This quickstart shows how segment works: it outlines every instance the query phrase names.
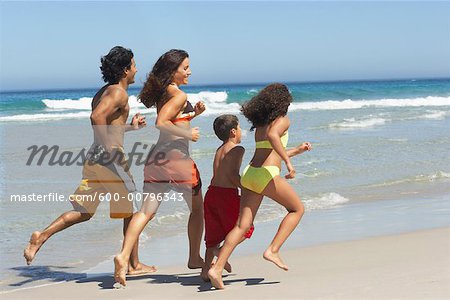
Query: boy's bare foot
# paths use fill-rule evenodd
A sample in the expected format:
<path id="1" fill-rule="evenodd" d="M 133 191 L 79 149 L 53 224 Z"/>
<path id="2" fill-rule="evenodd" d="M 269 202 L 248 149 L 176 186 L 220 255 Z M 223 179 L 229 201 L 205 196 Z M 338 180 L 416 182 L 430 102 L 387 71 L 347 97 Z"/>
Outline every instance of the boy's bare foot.
<path id="1" fill-rule="evenodd" d="M 225 286 L 224 285 L 222 280 L 222 276 L 221 272 L 218 272 L 215 268 L 211 268 L 208 272 L 208 276 L 211 282 L 212 286 L 216 288 L 217 289 L 224 289 Z"/>
<path id="2" fill-rule="evenodd" d="M 273 252 L 269 249 L 268 249 L 264 252 L 263 257 L 263 258 L 271 262 L 272 262 L 280 268 L 286 271 L 288 271 L 288 266 L 284 264 L 280 257 L 278 252 L 275 253 Z"/>
<path id="3" fill-rule="evenodd" d="M 211 281 L 210 280 L 208 276 L 208 269 L 204 268 L 202 268 L 201 274 L 200 274 L 203 281 L 207 282 Z"/>
<path id="4" fill-rule="evenodd" d="M 24 253 L 23 255 L 26 260 L 27 265 L 31 264 L 36 254 L 39 250 L 43 243 L 43 242 L 44 241 L 40 240 L 41 232 L 37 231 L 36 231 L 32 233 L 28 246 L 25 248 Z"/>
<path id="5" fill-rule="evenodd" d="M 134 269 L 131 265 L 128 267 L 128 271 L 126 275 L 131 276 L 135 276 L 148 274 L 153 273 L 157 271 L 157 267 L 155 266 L 149 266 L 142 263 L 138 263 L 136 267 Z"/>
<path id="6" fill-rule="evenodd" d="M 118 288 L 126 286 L 126 275 L 128 264 L 128 262 L 123 258 L 119 255 L 114 256 L 114 262 L 115 268 L 114 273 L 114 277 L 115 283 L 113 287 Z"/>
<path id="7" fill-rule="evenodd" d="M 187 265 L 189 269 L 196 269 L 203 268 L 204 264 L 204 263 L 203 259 L 199 256 L 195 259 L 189 259 L 188 264 L 189 265 Z"/>

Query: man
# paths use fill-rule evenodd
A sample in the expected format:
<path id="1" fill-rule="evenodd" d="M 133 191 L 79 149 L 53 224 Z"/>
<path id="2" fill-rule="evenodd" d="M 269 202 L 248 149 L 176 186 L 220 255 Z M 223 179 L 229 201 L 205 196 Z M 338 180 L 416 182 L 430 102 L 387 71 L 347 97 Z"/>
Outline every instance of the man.
<path id="1" fill-rule="evenodd" d="M 40 232 L 36 231 L 32 233 L 29 244 L 24 251 L 24 256 L 28 265 L 30 265 L 39 249 L 52 235 L 73 225 L 89 220 L 94 214 L 101 200 L 110 199 L 110 218 L 124 218 L 123 232 L 125 233 L 133 214 L 133 203 L 129 193 L 135 191 L 135 186 L 124 157 L 123 144 L 124 132 L 139 129 L 147 125 L 144 117 L 136 114 L 129 125 L 125 124 L 129 115 L 129 109 L 127 89 L 130 84 L 134 83 L 137 71 L 132 51 L 116 45 L 108 54 L 101 58 L 101 70 L 103 79 L 107 84 L 98 91 L 92 101 L 91 123 L 94 131 L 94 142 L 87 155 L 83 167 L 83 178 L 79 186 L 70 199 L 74 209 L 64 213 L 51 223 L 47 228 Z M 140 263 L 138 257 L 138 242 L 135 243 L 128 268 L 128 275 L 134 275 L 155 272 L 157 268 Z"/>

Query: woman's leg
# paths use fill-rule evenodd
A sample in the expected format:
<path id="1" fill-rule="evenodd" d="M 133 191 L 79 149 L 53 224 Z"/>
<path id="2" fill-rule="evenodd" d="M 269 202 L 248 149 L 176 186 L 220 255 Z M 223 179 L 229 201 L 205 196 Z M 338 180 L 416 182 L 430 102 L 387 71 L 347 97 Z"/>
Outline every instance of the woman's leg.
<path id="1" fill-rule="evenodd" d="M 288 267 L 283 263 L 279 255 L 279 250 L 280 248 L 299 223 L 304 213 L 304 207 L 299 197 L 289 183 L 283 178 L 277 175 L 266 187 L 263 192 L 264 195 L 274 200 L 285 207 L 289 213 L 283 219 L 273 240 L 265 252 L 263 256 L 265 259 L 274 263 L 279 267 L 287 271 Z"/>
<path id="2" fill-rule="evenodd" d="M 126 285 L 126 279 L 125 277 L 128 266 L 128 264 L 132 250 L 138 240 L 139 236 L 147 224 L 155 215 L 160 203 L 156 198 L 157 194 L 166 192 L 166 184 L 152 184 L 144 183 L 144 201 L 140 211 L 134 214 L 129 224 L 125 235 L 121 252 L 114 257 L 115 271 L 114 275 L 115 281 L 124 286 Z"/>
<path id="3" fill-rule="evenodd" d="M 235 247 L 243 240 L 242 238 L 252 225 L 255 216 L 263 198 L 263 195 L 258 194 L 246 189 L 242 190 L 241 202 L 240 215 L 236 226 L 229 232 L 221 249 L 216 264 L 208 271 L 208 276 L 210 279 L 213 286 L 218 289 L 223 289 L 224 285 L 222 279 L 222 272 L 226 263 L 231 255 Z"/>
<path id="4" fill-rule="evenodd" d="M 188 268 L 192 269 L 203 268 L 204 262 L 200 255 L 200 247 L 202 239 L 204 226 L 203 205 L 203 199 L 202 192 L 200 189 L 197 194 L 193 193 L 192 196 L 192 203 L 190 209 L 191 210 L 188 223 L 189 254 Z"/>

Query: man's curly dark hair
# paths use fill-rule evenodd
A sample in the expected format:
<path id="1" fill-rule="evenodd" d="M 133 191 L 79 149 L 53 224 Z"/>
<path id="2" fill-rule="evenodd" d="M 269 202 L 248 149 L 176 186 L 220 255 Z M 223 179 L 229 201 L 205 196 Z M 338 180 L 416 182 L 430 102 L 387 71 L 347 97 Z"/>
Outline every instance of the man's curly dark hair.
<path id="1" fill-rule="evenodd" d="M 248 121 L 252 123 L 251 131 L 258 127 L 261 127 L 269 124 L 279 117 L 287 115 L 288 107 L 292 101 L 292 97 L 286 85 L 279 83 L 274 83 L 267 86 L 249 101 L 243 104 L 241 108 L 241 111 L 248 120 Z"/>
<path id="2" fill-rule="evenodd" d="M 188 53 L 186 51 L 177 49 L 172 49 L 161 56 L 154 65 L 151 72 L 148 74 L 146 82 L 138 97 L 139 101 L 143 103 L 148 108 L 164 102 L 167 100 L 166 93 L 167 88 L 172 81 L 174 75 L 181 64 L 185 59 L 189 57 Z"/>
<path id="3" fill-rule="evenodd" d="M 112 84 L 116 84 L 122 79 L 125 70 L 130 70 L 132 62 L 131 61 L 134 55 L 132 51 L 120 46 L 116 46 L 111 49 L 109 53 L 101 58 L 101 65 L 100 67 L 102 75 L 103 80 L 107 83 Z"/>

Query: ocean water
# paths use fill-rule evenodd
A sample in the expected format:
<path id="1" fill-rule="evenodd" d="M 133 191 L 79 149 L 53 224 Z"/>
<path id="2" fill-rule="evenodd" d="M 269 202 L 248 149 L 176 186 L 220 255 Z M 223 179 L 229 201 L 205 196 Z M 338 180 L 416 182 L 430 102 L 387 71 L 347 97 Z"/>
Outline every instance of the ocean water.
<path id="1" fill-rule="evenodd" d="M 332 211 L 334 223 L 361 226 L 356 220 L 369 215 L 371 219 L 383 221 L 384 216 L 381 212 L 385 207 L 395 207 L 395 217 L 399 219 L 392 226 L 407 230 L 450 225 L 450 191 L 450 79 L 432 80 L 373 81 L 287 84 L 294 98 L 288 114 L 291 120 L 289 148 L 309 140 L 315 149 L 292 159 L 298 175 L 291 182 L 303 201 L 311 221 L 329 216 Z M 58 270 L 79 272 L 108 259 L 121 248 L 121 221 L 109 219 L 109 206 L 103 202 L 93 219 L 56 235 L 43 246 L 34 264 L 39 267 L 25 269 L 22 254 L 32 231 L 44 229 L 52 220 L 72 206 L 66 202 L 11 202 L 10 194 L 55 193 L 69 195 L 77 186 L 81 177 L 81 167 L 65 167 L 25 166 L 30 145 L 57 144 L 67 151 L 90 146 L 91 132 L 89 122 L 90 102 L 97 89 L 76 90 L 0 93 L 1 177 L 0 226 L 2 230 L 0 249 L 2 262 L 0 284 L 6 288 L 30 286 L 40 279 L 53 279 Z M 256 94 L 264 85 L 242 85 L 190 86 L 184 88 L 191 102 L 203 100 L 208 108 L 203 115 L 195 119 L 192 125 L 200 127 L 201 139 L 191 145 L 191 153 L 201 172 L 205 192 L 212 174 L 211 166 L 215 149 L 221 144 L 212 131 L 212 122 L 220 113 L 236 113 L 243 129 L 243 145 L 246 149 L 241 171 L 254 153 L 253 133 L 249 131 L 250 125 L 239 112 L 240 105 Z M 163 203 L 156 217 L 145 230 L 141 238 L 141 254 L 148 259 L 155 242 L 186 235 L 186 225 L 189 212 L 185 203 Z M 273 201 L 265 199 L 257 216 L 255 238 L 270 224 L 277 224 L 286 211 Z M 154 123 L 155 110 L 146 108 L 136 100 L 139 88 L 129 88 L 131 113 L 140 112 L 146 115 L 149 125 Z M 125 150 L 129 151 L 135 141 L 150 141 L 156 138 L 154 129 L 146 128 L 126 135 Z M 363 223 L 370 228 L 359 228 L 360 237 L 376 234 L 376 221 Z M 132 167 L 138 189 L 142 189 L 143 172 L 141 167 Z M 411 207 L 415 207 L 414 216 L 420 216 L 419 210 L 429 211 L 416 223 L 411 217 Z M 182 239 L 183 243 L 177 246 L 187 255 L 187 243 Z M 340 231 L 338 236 L 344 238 L 347 231 Z M 373 216 L 374 208 L 381 214 Z M 26 279 L 17 280 L 18 273 Z M 308 227 L 315 227 L 310 221 Z"/>

